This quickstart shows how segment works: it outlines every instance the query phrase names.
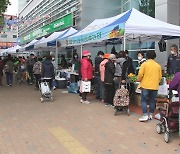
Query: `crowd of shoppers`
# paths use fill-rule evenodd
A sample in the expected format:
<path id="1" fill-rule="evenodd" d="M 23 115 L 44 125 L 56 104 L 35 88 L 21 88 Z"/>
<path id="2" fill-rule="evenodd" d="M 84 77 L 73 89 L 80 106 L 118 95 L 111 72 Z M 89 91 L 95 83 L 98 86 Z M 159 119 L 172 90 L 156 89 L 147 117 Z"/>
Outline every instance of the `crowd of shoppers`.
<path id="1" fill-rule="evenodd" d="M 121 84 L 128 83 L 128 74 L 132 73 L 137 75 L 137 81 L 140 82 L 139 87 L 141 90 L 141 104 L 143 115 L 138 121 L 144 121 L 151 120 L 155 109 L 156 104 L 155 100 L 162 75 L 162 70 L 160 65 L 155 61 L 156 55 L 155 51 L 147 51 L 146 55 L 140 50 L 137 55 L 138 65 L 135 72 L 133 65 L 133 61 L 129 56 L 128 50 L 118 52 L 120 53 L 108 54 L 101 51 L 98 52 L 94 62 L 95 66 L 93 71 L 93 63 L 91 59 L 91 53 L 87 50 L 82 51 L 82 58 L 80 61 L 77 53 L 74 53 L 71 61 L 71 65 L 74 71 L 79 73 L 79 80 L 82 81 L 87 82 L 91 81 L 95 78 L 96 88 L 96 98 L 106 104 L 104 106 L 113 106 L 113 100 L 116 90 L 119 89 Z M 9 54 L 3 61 L 0 56 L 0 86 L 2 86 L 2 80 L 3 74 L 5 74 L 8 87 L 13 85 L 13 71 L 21 72 L 25 72 L 28 74 L 26 76 L 28 84 L 33 84 L 35 78 L 35 88 L 38 89 L 39 87 L 39 83 L 42 78 L 46 80 L 49 84 L 50 88 L 52 88 L 52 83 L 55 78 L 55 68 L 52 57 L 48 54 L 44 59 L 40 57 L 36 57 L 31 53 L 29 58 L 25 59 L 21 57 L 14 59 Z M 175 74 L 173 80 L 170 84 L 170 89 L 175 89 L 180 93 L 179 85 L 180 59 L 177 46 L 173 45 L 171 48 L 171 53 L 168 58 L 167 67 L 167 73 L 170 75 Z M 80 102 L 86 104 L 90 103 L 87 98 L 88 92 L 82 92 L 80 87 L 80 92 L 81 98 Z M 61 68 L 67 68 L 67 63 L 64 56 L 61 56 L 62 59 L 61 64 Z M 129 84 L 126 84 L 129 91 L 131 92 L 133 85 Z M 149 102 L 149 112 L 147 107 Z"/>
<path id="2" fill-rule="evenodd" d="M 16 72 L 16 74 L 15 78 L 17 83 L 20 84 L 23 80 L 24 78 L 27 83 L 27 84 L 31 85 L 35 82 L 35 88 L 38 89 L 39 87 L 39 82 L 40 82 L 42 78 L 47 80 L 49 82 L 50 88 L 52 85 L 52 81 L 55 77 L 54 67 L 52 63 L 52 57 L 49 55 L 46 56 L 44 60 L 40 57 L 35 57 L 34 54 L 30 54 L 30 55 L 27 59 L 23 58 L 25 57 L 13 58 L 10 54 L 2 60 L 1 56 L 0 59 L 0 86 L 2 86 L 2 78 L 4 73 L 6 76 L 7 87 L 8 86 L 12 86 L 13 84 L 13 80 L 14 72 Z"/>

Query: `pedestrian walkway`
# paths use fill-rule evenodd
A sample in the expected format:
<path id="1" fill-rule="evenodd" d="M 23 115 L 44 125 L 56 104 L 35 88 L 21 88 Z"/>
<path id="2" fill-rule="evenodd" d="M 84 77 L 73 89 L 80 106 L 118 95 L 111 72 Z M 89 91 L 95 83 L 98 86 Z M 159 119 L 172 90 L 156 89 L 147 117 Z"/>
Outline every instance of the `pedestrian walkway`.
<path id="1" fill-rule="evenodd" d="M 114 117 L 114 112 L 112 107 L 105 107 L 102 103 L 97 101 L 92 98 L 90 99 L 91 104 L 81 104 L 79 96 L 75 94 L 70 94 L 58 89 L 53 92 L 54 98 L 54 102 L 48 102 L 40 103 L 40 91 L 35 90 L 33 86 L 23 85 L 16 85 L 12 87 L 4 87 L 0 88 L 0 154 L 97 154 L 142 154 L 140 153 L 149 154 L 166 154 L 164 153 L 176 154 L 180 153 L 180 140 L 177 134 L 173 134 L 170 143 L 165 143 L 162 135 L 157 134 L 155 128 L 157 121 L 153 120 L 146 123 L 141 123 L 137 120 L 141 115 L 132 112 L 130 116 L 124 113 Z"/>

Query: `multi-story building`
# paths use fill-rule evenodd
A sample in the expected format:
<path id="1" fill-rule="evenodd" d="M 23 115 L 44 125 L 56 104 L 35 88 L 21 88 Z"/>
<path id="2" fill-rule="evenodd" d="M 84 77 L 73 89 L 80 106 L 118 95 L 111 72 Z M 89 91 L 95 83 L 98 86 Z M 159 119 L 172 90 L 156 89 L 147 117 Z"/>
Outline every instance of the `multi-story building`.
<path id="1" fill-rule="evenodd" d="M 38 38 L 51 33 L 54 31 L 58 31 L 66 28 L 70 26 L 72 26 L 76 28 L 77 29 L 81 29 L 83 28 L 97 18 L 102 18 L 114 16 L 120 13 L 121 11 L 120 12 L 121 1 L 117 0 L 113 0 L 113 3 L 108 0 L 90 0 L 92 1 L 86 0 L 32 0 L 27 3 L 27 4 L 19 13 L 19 17 L 20 21 L 19 24 L 18 35 L 20 39 L 21 44 L 28 42 L 34 38 Z"/>
<path id="2" fill-rule="evenodd" d="M 160 20 L 165 21 L 165 22 L 180 26 L 180 1 L 178 0 L 156 0 L 155 7 L 155 17 Z M 170 53 L 170 46 L 174 44 L 175 44 L 180 47 L 180 39 L 171 39 L 173 40 L 168 40 L 166 44 L 167 44 L 166 51 L 167 52 L 160 53 L 158 52 L 158 62 L 162 64 L 160 65 L 164 66 L 166 63 L 167 58 Z M 158 51 L 158 47 L 157 45 L 156 47 L 156 51 Z"/>
<path id="3" fill-rule="evenodd" d="M 0 51 L 4 50 L 5 49 L 9 48 L 16 45 L 17 39 L 17 18 L 16 16 L 8 15 L 4 15 L 4 25 L 2 30 L 0 30 Z"/>
<path id="4" fill-rule="evenodd" d="M 174 24 L 179 25 L 179 12 L 180 4 L 179 0 L 142 0 L 115 0 L 111 1 L 107 0 L 31 0 L 27 3 L 27 0 L 18 0 L 27 4 L 25 6 L 19 13 L 19 20 L 20 18 L 18 34 L 20 39 L 20 44 L 25 44 L 33 39 L 48 35 L 55 31 L 59 31 L 64 29 L 70 26 L 72 26 L 79 30 L 83 28 L 93 21 L 94 19 L 111 17 L 133 8 L 135 8 L 146 14 L 164 21 Z M 134 44 L 129 44 L 125 47 L 130 51 L 130 55 L 133 59 L 137 59 L 137 51 L 142 50 L 142 51 L 153 50 L 159 51 L 154 42 L 148 43 L 142 42 Z M 168 52 L 160 53 L 158 52 L 157 60 L 164 66 L 164 59 L 166 59 L 169 53 Z M 102 50 L 106 49 L 101 47 L 97 48 L 90 48 L 93 53 L 92 59 L 98 50 Z M 122 49 L 122 45 L 117 44 L 119 45 L 115 45 L 116 50 L 118 51 Z M 110 52 L 112 48 L 110 44 L 107 48 L 107 51 Z M 177 45 L 179 40 L 174 40 Z M 169 45 L 166 47 L 169 48 Z"/>
<path id="5" fill-rule="evenodd" d="M 18 3 L 18 12 L 19 12 L 27 5 L 30 0 L 19 0 Z"/>

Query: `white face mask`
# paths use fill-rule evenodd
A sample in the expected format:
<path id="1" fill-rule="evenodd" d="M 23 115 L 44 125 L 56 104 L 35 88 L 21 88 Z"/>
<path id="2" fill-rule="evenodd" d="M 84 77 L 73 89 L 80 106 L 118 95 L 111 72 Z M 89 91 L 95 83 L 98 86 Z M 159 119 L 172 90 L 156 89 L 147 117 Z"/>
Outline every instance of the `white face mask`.
<path id="1" fill-rule="evenodd" d="M 138 57 L 138 60 L 142 60 L 142 57 Z"/>
<path id="2" fill-rule="evenodd" d="M 174 51 L 171 50 L 171 54 L 174 54 Z"/>

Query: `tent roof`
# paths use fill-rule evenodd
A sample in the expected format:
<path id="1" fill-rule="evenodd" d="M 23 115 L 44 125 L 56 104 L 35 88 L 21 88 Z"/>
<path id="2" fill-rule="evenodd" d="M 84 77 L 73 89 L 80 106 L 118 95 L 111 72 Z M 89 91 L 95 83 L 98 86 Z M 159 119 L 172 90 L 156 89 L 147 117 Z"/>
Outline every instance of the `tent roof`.
<path id="1" fill-rule="evenodd" d="M 9 48 L 8 49 L 3 51 L 3 53 L 11 54 L 16 53 L 16 50 L 21 48 L 21 46 L 17 45 L 16 46 Z"/>
<path id="2" fill-rule="evenodd" d="M 96 19 L 91 23 L 83 29 L 81 30 L 77 33 L 71 36 L 71 37 L 69 38 L 74 37 L 87 34 L 93 32 L 94 32 L 103 28 L 104 27 L 105 27 L 109 25 L 115 21 L 120 18 L 128 12 L 128 11 L 125 12 L 119 15 L 113 17 L 101 19 Z"/>
<path id="3" fill-rule="evenodd" d="M 68 31 L 73 32 L 75 29 L 71 27 L 72 28 L 67 29 L 63 31 L 57 32 L 52 33 L 51 35 L 42 41 L 36 44 L 35 47 L 36 48 L 38 48 L 50 46 L 54 46 L 56 42 L 56 40 L 67 33 Z"/>
<path id="4" fill-rule="evenodd" d="M 70 29 L 69 27 L 69 30 L 61 36 L 57 38 L 59 40 L 63 38 L 66 38 L 75 34 L 78 32 L 77 30 L 71 27 Z"/>
<path id="5" fill-rule="evenodd" d="M 59 40 L 63 38 L 67 38 L 67 37 L 72 35 L 76 33 L 77 31 L 77 30 L 71 27 L 67 30 L 67 31 L 60 36 L 54 40 L 47 42 L 47 45 L 50 46 L 55 46 L 56 44 L 56 40 Z"/>
<path id="6" fill-rule="evenodd" d="M 32 45 L 38 41 L 39 40 L 35 39 L 33 40 L 21 48 L 20 48 L 19 52 L 20 50 L 21 52 L 26 50 L 27 47 Z"/>
<path id="7" fill-rule="evenodd" d="M 47 38 L 43 37 L 41 39 L 31 44 L 24 49 L 26 50 L 30 50 L 34 49 L 34 45 L 35 45 L 42 42 Z"/>
<path id="8" fill-rule="evenodd" d="M 133 8 L 128 12 L 132 12 L 131 13 L 128 19 L 125 23 L 125 32 L 127 37 L 127 41 L 138 41 L 138 43 L 140 38 L 142 40 L 140 41 L 145 41 L 150 40 L 150 41 L 154 40 L 154 41 L 158 40 L 163 36 L 165 35 L 170 36 L 180 36 L 180 26 L 175 25 L 167 23 L 151 17 Z"/>
<path id="9" fill-rule="evenodd" d="M 90 24 L 86 27 L 77 33 L 71 36 L 66 40 L 60 41 L 62 42 L 62 46 L 66 46 L 66 42 L 77 38 L 83 40 L 81 39 L 87 38 L 91 35 L 96 33 L 100 31 L 104 34 L 104 29 L 108 27 L 112 27 L 117 25 L 124 24 L 125 33 L 126 41 L 129 42 L 138 42 L 158 41 L 160 40 L 162 36 L 180 36 L 180 26 L 173 25 L 159 20 L 142 13 L 134 8 L 121 14 L 110 18 L 102 19 L 97 19 L 95 20 Z M 76 41 L 75 43 L 69 44 L 69 46 L 76 45 L 86 44 L 89 43 L 93 43 L 93 41 L 88 41 L 80 42 Z M 105 37 L 98 40 L 94 40 L 94 42 L 98 42 L 109 39 L 107 36 L 109 34 L 106 30 L 107 35 L 104 35 Z M 120 37 L 115 37 L 117 38 L 121 38 L 125 37 L 121 35 Z M 119 27 L 122 28 L 124 27 Z"/>

